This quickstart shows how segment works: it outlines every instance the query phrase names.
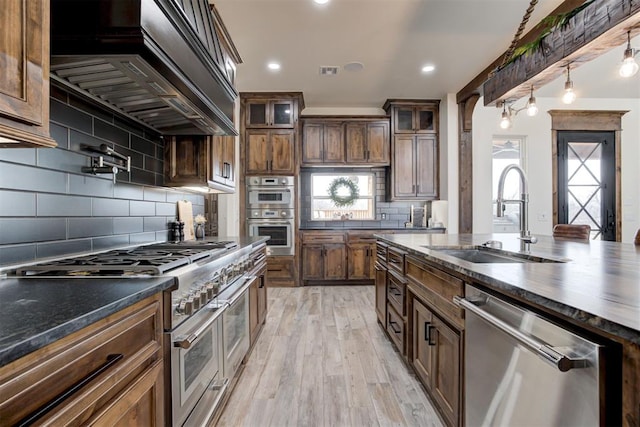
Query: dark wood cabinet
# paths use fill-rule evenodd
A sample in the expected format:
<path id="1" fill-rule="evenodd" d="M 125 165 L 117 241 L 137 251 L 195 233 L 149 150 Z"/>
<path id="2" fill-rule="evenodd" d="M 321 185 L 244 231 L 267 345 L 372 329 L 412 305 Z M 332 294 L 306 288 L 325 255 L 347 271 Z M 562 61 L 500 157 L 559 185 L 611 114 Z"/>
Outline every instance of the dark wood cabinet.
<path id="1" fill-rule="evenodd" d="M 165 185 L 179 187 L 201 187 L 205 189 L 213 189 L 226 193 L 234 193 L 236 186 L 235 150 L 235 138 L 231 136 L 210 136 L 190 135 L 188 136 L 171 136 L 166 138 L 164 153 L 164 167 Z"/>
<path id="2" fill-rule="evenodd" d="M 267 267 L 266 278 L 267 286 L 272 287 L 279 287 L 277 286 L 288 287 L 295 286 L 298 274 L 296 267 L 296 262 L 294 256 L 267 256 Z"/>
<path id="3" fill-rule="evenodd" d="M 302 156 L 301 160 L 302 166 L 310 166 L 326 164 L 345 164 L 344 125 L 342 121 L 313 121 L 305 120 L 302 129 L 302 146 L 301 150 Z"/>
<path id="4" fill-rule="evenodd" d="M 433 200 L 439 198 L 439 141 L 438 136 L 439 100 L 397 100 L 387 100 L 383 108 L 391 115 L 391 165 L 387 188 L 389 200 Z"/>
<path id="5" fill-rule="evenodd" d="M 433 133 L 437 133 L 438 108 L 438 104 L 432 105 L 434 101 L 429 101 L 429 105 L 405 105 L 399 104 L 393 108 L 393 134 L 410 134 Z"/>
<path id="6" fill-rule="evenodd" d="M 374 268 L 375 260 L 374 252 L 376 247 L 370 243 L 348 243 L 347 246 L 348 272 L 348 278 L 352 280 L 371 280 L 375 278 L 375 270 Z"/>
<path id="7" fill-rule="evenodd" d="M 345 124 L 346 152 L 346 163 L 351 164 L 389 165 L 389 125 L 387 121 L 360 122 L 349 122 Z"/>
<path id="8" fill-rule="evenodd" d="M 45 425 L 83 425 L 91 422 L 97 425 L 136 425 L 163 426 L 165 410 L 164 403 L 164 388 L 162 308 L 162 295 L 158 294 L 139 302 L 0 368 L 0 419 L 3 425 L 13 425 L 36 412 L 48 403 L 55 402 L 53 406 L 36 421 Z M 69 397 L 57 403 L 55 398 L 72 390 Z M 99 368 L 104 369 L 99 375 L 91 377 Z M 78 389 L 74 388 L 84 380 L 88 380 Z"/>
<path id="9" fill-rule="evenodd" d="M 232 136 L 209 136 L 212 152 L 212 181 L 231 189 L 236 187 L 236 181 L 235 148 L 236 137 Z"/>
<path id="10" fill-rule="evenodd" d="M 383 325 L 385 324 L 386 314 L 386 306 L 387 302 L 386 298 L 387 290 L 387 276 L 388 272 L 386 266 L 379 262 L 375 262 L 375 304 L 378 321 Z"/>
<path id="11" fill-rule="evenodd" d="M 393 163 L 391 177 L 391 198 L 396 200 L 409 199 L 431 200 L 438 198 L 438 168 L 436 167 L 438 155 L 437 150 L 437 143 L 435 137 L 423 135 L 399 135 L 394 137 L 393 152 Z"/>
<path id="12" fill-rule="evenodd" d="M 294 173 L 295 169 L 294 144 L 295 144 L 295 132 L 291 130 L 283 130 L 252 129 L 246 131 L 245 172 L 248 174 L 275 174 L 290 175 Z"/>
<path id="13" fill-rule="evenodd" d="M 295 100 L 291 99 L 253 99 L 247 101 L 245 105 L 246 112 L 246 116 L 245 128 L 293 128 L 297 117 L 295 113 Z"/>
<path id="14" fill-rule="evenodd" d="M 413 367 L 421 381 L 435 400 L 450 425 L 459 426 L 460 403 L 462 386 L 461 381 L 462 376 L 461 353 L 461 332 L 452 328 L 417 298 L 413 298 L 412 304 L 413 310 L 413 353 L 411 357 Z"/>
<path id="15" fill-rule="evenodd" d="M 48 0 L 4 0 L 2 4 L 2 13 L 0 19 L 3 35 L 0 39 L 0 50 L 3 54 L 2 69 L 0 80 L 0 148 L 39 147 L 56 147 L 56 142 L 50 137 L 49 124 L 49 66 L 50 12 Z"/>
<path id="16" fill-rule="evenodd" d="M 344 243 L 327 243 L 323 244 L 304 244 L 302 248 L 302 262 L 303 280 L 343 280 L 347 278 L 346 271 L 346 252 Z"/>

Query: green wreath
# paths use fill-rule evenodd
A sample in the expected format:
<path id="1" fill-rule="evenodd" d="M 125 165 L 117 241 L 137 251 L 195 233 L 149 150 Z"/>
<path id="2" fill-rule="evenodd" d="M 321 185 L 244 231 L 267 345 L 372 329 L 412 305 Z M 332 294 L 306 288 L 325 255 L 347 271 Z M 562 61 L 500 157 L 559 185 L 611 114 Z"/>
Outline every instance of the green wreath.
<path id="1" fill-rule="evenodd" d="M 329 198 L 337 208 L 352 206 L 359 197 L 359 188 L 356 182 L 344 177 L 333 179 L 328 189 Z M 338 193 L 341 188 L 345 188 L 348 190 L 349 194 L 345 196 L 338 195 Z"/>

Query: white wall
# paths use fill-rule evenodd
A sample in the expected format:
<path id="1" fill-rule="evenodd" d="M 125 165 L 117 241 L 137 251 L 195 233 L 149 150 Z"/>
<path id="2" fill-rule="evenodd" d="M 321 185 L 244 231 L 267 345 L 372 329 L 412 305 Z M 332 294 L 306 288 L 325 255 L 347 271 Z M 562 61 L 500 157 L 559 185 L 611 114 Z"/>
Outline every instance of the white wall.
<path id="1" fill-rule="evenodd" d="M 440 109 L 440 131 L 439 135 L 440 149 L 440 199 L 448 201 L 447 233 L 452 234 L 457 234 L 459 229 L 458 224 L 459 217 L 458 212 L 459 183 L 458 170 L 458 107 L 456 101 L 456 94 L 448 94 L 441 100 Z"/>
<path id="2" fill-rule="evenodd" d="M 638 202 L 640 198 L 640 173 L 638 166 L 640 162 L 640 99 L 578 99 L 568 108 L 556 98 L 544 98 L 536 97 L 540 112 L 534 117 L 528 117 L 523 110 L 513 120 L 512 129 L 502 130 L 498 124 L 502 110 L 495 107 L 483 107 L 483 98 L 477 103 L 473 116 L 473 233 L 486 233 L 492 230 L 491 148 L 493 135 L 525 135 L 527 139 L 528 160 L 525 166 L 528 175 L 530 197 L 529 208 L 529 227 L 533 234 L 551 235 L 552 226 L 552 178 L 551 174 L 552 160 L 551 156 L 552 148 L 551 116 L 546 111 L 553 109 L 592 110 L 630 110 L 622 119 L 621 145 L 622 163 L 622 242 L 631 242 L 639 226 L 638 217 Z M 519 108 L 525 105 L 526 100 L 521 99 L 514 105 Z M 514 173 L 509 179 L 517 179 Z"/>

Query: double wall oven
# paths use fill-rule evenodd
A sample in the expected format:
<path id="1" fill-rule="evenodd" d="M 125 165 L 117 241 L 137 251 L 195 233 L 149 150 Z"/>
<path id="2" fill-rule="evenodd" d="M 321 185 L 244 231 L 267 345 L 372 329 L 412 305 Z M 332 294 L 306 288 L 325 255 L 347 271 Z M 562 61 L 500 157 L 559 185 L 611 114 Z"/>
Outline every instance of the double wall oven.
<path id="1" fill-rule="evenodd" d="M 247 178 L 246 198 L 247 214 L 247 235 L 254 237 L 262 236 L 270 238 L 267 242 L 267 254 L 272 255 L 295 255 L 295 189 L 293 176 L 273 176 L 263 177 L 253 176 Z"/>
<path id="2" fill-rule="evenodd" d="M 156 243 L 137 247 L 114 250 L 78 257 L 20 267 L 14 273 L 19 276 L 40 278 L 50 276 L 84 277 L 125 277 L 131 280 L 147 276 L 172 276 L 176 284 L 171 291 L 166 291 L 164 300 L 165 380 L 165 416 L 167 424 L 174 426 L 203 426 L 213 417 L 241 363 L 249 348 L 249 326 L 248 289 L 253 279 L 250 273 L 258 267 L 256 258 L 252 257 L 252 244 L 242 247 L 231 241 L 187 241 Z"/>

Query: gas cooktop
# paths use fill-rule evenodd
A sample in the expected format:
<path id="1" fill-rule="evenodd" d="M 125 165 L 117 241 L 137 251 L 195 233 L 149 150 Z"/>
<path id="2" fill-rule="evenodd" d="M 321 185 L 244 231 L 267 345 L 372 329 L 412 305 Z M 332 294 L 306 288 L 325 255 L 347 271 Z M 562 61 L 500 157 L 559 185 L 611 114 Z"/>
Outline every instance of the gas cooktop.
<path id="1" fill-rule="evenodd" d="M 16 275 L 23 276 L 37 275 L 42 276 L 122 276 L 161 275 L 195 262 L 221 254 L 236 246 L 235 242 L 228 241 L 220 242 L 186 241 L 184 242 L 166 242 L 147 245 L 129 249 L 120 249 L 89 255 L 46 262 L 21 267 L 16 270 Z"/>

